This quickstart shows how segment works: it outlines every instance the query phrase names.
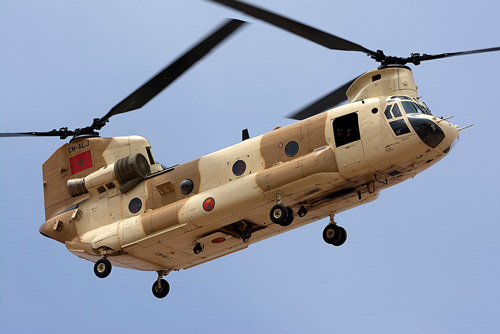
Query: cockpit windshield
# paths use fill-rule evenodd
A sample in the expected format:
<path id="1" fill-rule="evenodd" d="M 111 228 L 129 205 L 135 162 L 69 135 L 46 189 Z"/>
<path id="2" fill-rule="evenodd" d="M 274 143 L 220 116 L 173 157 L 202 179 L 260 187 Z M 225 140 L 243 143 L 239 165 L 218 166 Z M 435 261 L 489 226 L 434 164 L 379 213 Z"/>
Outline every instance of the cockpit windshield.
<path id="1" fill-rule="evenodd" d="M 413 114 L 418 113 L 423 114 L 427 114 L 427 113 L 424 109 L 414 102 L 406 101 L 402 101 L 402 105 L 404 110 L 405 110 L 406 114 Z"/>
<path id="2" fill-rule="evenodd" d="M 404 110 L 406 114 L 421 114 L 432 115 L 430 111 L 427 106 L 423 103 L 418 103 L 413 99 L 409 97 L 403 96 L 391 96 L 393 97 L 389 98 L 388 102 L 396 101 L 400 101 Z"/>

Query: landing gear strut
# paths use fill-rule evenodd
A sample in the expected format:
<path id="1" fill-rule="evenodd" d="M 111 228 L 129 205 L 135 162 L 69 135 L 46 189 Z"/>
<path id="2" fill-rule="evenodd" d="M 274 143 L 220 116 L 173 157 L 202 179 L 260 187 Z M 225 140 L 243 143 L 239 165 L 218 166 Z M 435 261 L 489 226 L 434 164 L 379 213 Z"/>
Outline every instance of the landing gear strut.
<path id="1" fill-rule="evenodd" d="M 332 214 L 331 217 L 330 224 L 326 226 L 323 232 L 323 238 L 326 243 L 336 246 L 340 246 L 345 243 L 345 242 L 347 238 L 347 234 L 346 230 L 342 227 L 337 225 L 333 218 Z"/>
<path id="2" fill-rule="evenodd" d="M 159 298 L 163 298 L 167 296 L 170 290 L 170 287 L 168 282 L 161 277 L 167 276 L 171 269 L 169 269 L 167 270 L 158 271 L 158 278 L 154 283 L 152 287 L 152 292 L 155 297 Z"/>
<path id="3" fill-rule="evenodd" d="M 96 261 L 96 262 L 94 266 L 94 272 L 96 276 L 100 278 L 104 278 L 108 276 L 110 273 L 112 269 L 112 265 L 110 261 L 106 258 L 104 257 Z"/>

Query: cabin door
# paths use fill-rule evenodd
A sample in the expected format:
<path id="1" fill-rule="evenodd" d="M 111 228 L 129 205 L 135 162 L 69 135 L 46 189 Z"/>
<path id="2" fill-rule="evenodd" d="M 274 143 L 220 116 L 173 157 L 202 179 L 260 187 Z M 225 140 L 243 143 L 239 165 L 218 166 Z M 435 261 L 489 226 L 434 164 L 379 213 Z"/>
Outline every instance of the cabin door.
<path id="1" fill-rule="evenodd" d="M 344 177 L 349 178 L 357 176 L 364 164 L 364 160 L 365 156 L 362 141 L 360 135 L 360 131 L 358 117 L 358 113 L 354 112 L 343 116 L 338 117 L 332 120 L 332 123 L 334 135 L 334 144 L 338 168 Z"/>

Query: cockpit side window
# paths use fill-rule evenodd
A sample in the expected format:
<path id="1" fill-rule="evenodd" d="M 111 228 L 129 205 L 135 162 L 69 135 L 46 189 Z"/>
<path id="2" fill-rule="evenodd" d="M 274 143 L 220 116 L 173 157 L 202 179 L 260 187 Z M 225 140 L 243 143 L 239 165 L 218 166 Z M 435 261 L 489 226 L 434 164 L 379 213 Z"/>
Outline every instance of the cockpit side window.
<path id="1" fill-rule="evenodd" d="M 396 104 L 390 105 L 387 106 L 384 113 L 387 119 L 397 118 L 402 116 L 400 109 L 397 103 Z M 391 111 L 391 106 L 392 108 L 392 114 Z"/>
<path id="2" fill-rule="evenodd" d="M 337 118 L 333 121 L 334 135 L 336 147 L 339 147 L 355 141 L 360 140 L 360 135 L 359 128 L 358 117 L 357 113 L 352 113 Z"/>
<path id="3" fill-rule="evenodd" d="M 399 103 L 395 103 L 387 106 L 385 112 L 384 111 L 386 118 L 391 121 L 388 122 L 393 131 L 396 136 L 407 134 L 412 132 L 408 127 L 403 117 Z M 411 104 L 412 103 L 408 101 L 404 101 L 401 103 L 407 102 Z M 408 113 L 408 111 L 404 110 Z"/>
<path id="4" fill-rule="evenodd" d="M 409 133 L 411 132 L 403 118 L 389 123 L 395 134 L 398 136 Z"/>
<path id="5" fill-rule="evenodd" d="M 398 105 L 399 104 L 394 104 L 393 109 L 392 107 L 392 112 L 395 118 L 403 116 L 402 115 L 400 109 Z"/>
<path id="6" fill-rule="evenodd" d="M 384 113 L 385 113 L 385 115 L 387 119 L 391 119 L 393 117 L 390 111 L 392 106 L 391 105 L 387 105 L 387 106 Z"/>

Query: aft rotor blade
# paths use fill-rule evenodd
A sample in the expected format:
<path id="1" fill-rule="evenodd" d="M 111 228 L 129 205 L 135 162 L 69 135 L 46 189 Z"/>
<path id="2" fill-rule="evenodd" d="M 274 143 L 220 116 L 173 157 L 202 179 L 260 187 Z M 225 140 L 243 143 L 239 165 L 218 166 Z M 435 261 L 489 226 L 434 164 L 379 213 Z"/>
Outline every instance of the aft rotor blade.
<path id="1" fill-rule="evenodd" d="M 314 42 L 330 49 L 350 51 L 357 51 L 365 53 L 371 56 L 378 56 L 377 52 L 367 49 L 362 46 L 339 37 L 320 30 L 280 15 L 244 2 L 232 0 L 209 0 L 237 10 L 255 18 L 259 19 Z"/>
<path id="2" fill-rule="evenodd" d="M 222 26 L 194 47 L 165 68 L 143 85 L 114 107 L 103 117 L 94 121 L 92 128 L 99 130 L 107 121 L 111 116 L 139 109 L 152 99 L 208 53 L 232 33 L 246 22 L 233 19 L 228 21 Z"/>
<path id="3" fill-rule="evenodd" d="M 438 59 L 456 56 L 475 54 L 482 53 L 498 51 L 500 51 L 500 47 L 492 47 L 494 48 L 490 48 L 473 50 L 458 52 L 446 53 L 435 55 L 429 55 L 425 54 L 421 55 L 414 55 L 409 59 L 415 58 L 417 62 L 418 61 L 422 61 Z"/>
<path id="4" fill-rule="evenodd" d="M 20 133 L 0 133 L 0 137 L 13 137 L 30 136 L 51 136 L 46 132 L 22 132 Z"/>
<path id="5" fill-rule="evenodd" d="M 0 137 L 21 137 L 32 136 L 51 137 L 59 137 L 62 139 L 64 139 L 75 134 L 73 131 L 70 131 L 66 129 L 57 130 L 53 130 L 48 132 L 29 132 L 7 133 L 0 133 Z"/>
<path id="6" fill-rule="evenodd" d="M 347 99 L 346 93 L 348 89 L 357 78 L 356 78 L 348 82 L 347 83 L 315 101 L 309 105 L 294 113 L 286 117 L 293 119 L 302 120 L 315 115 L 332 108 L 343 102 Z"/>

